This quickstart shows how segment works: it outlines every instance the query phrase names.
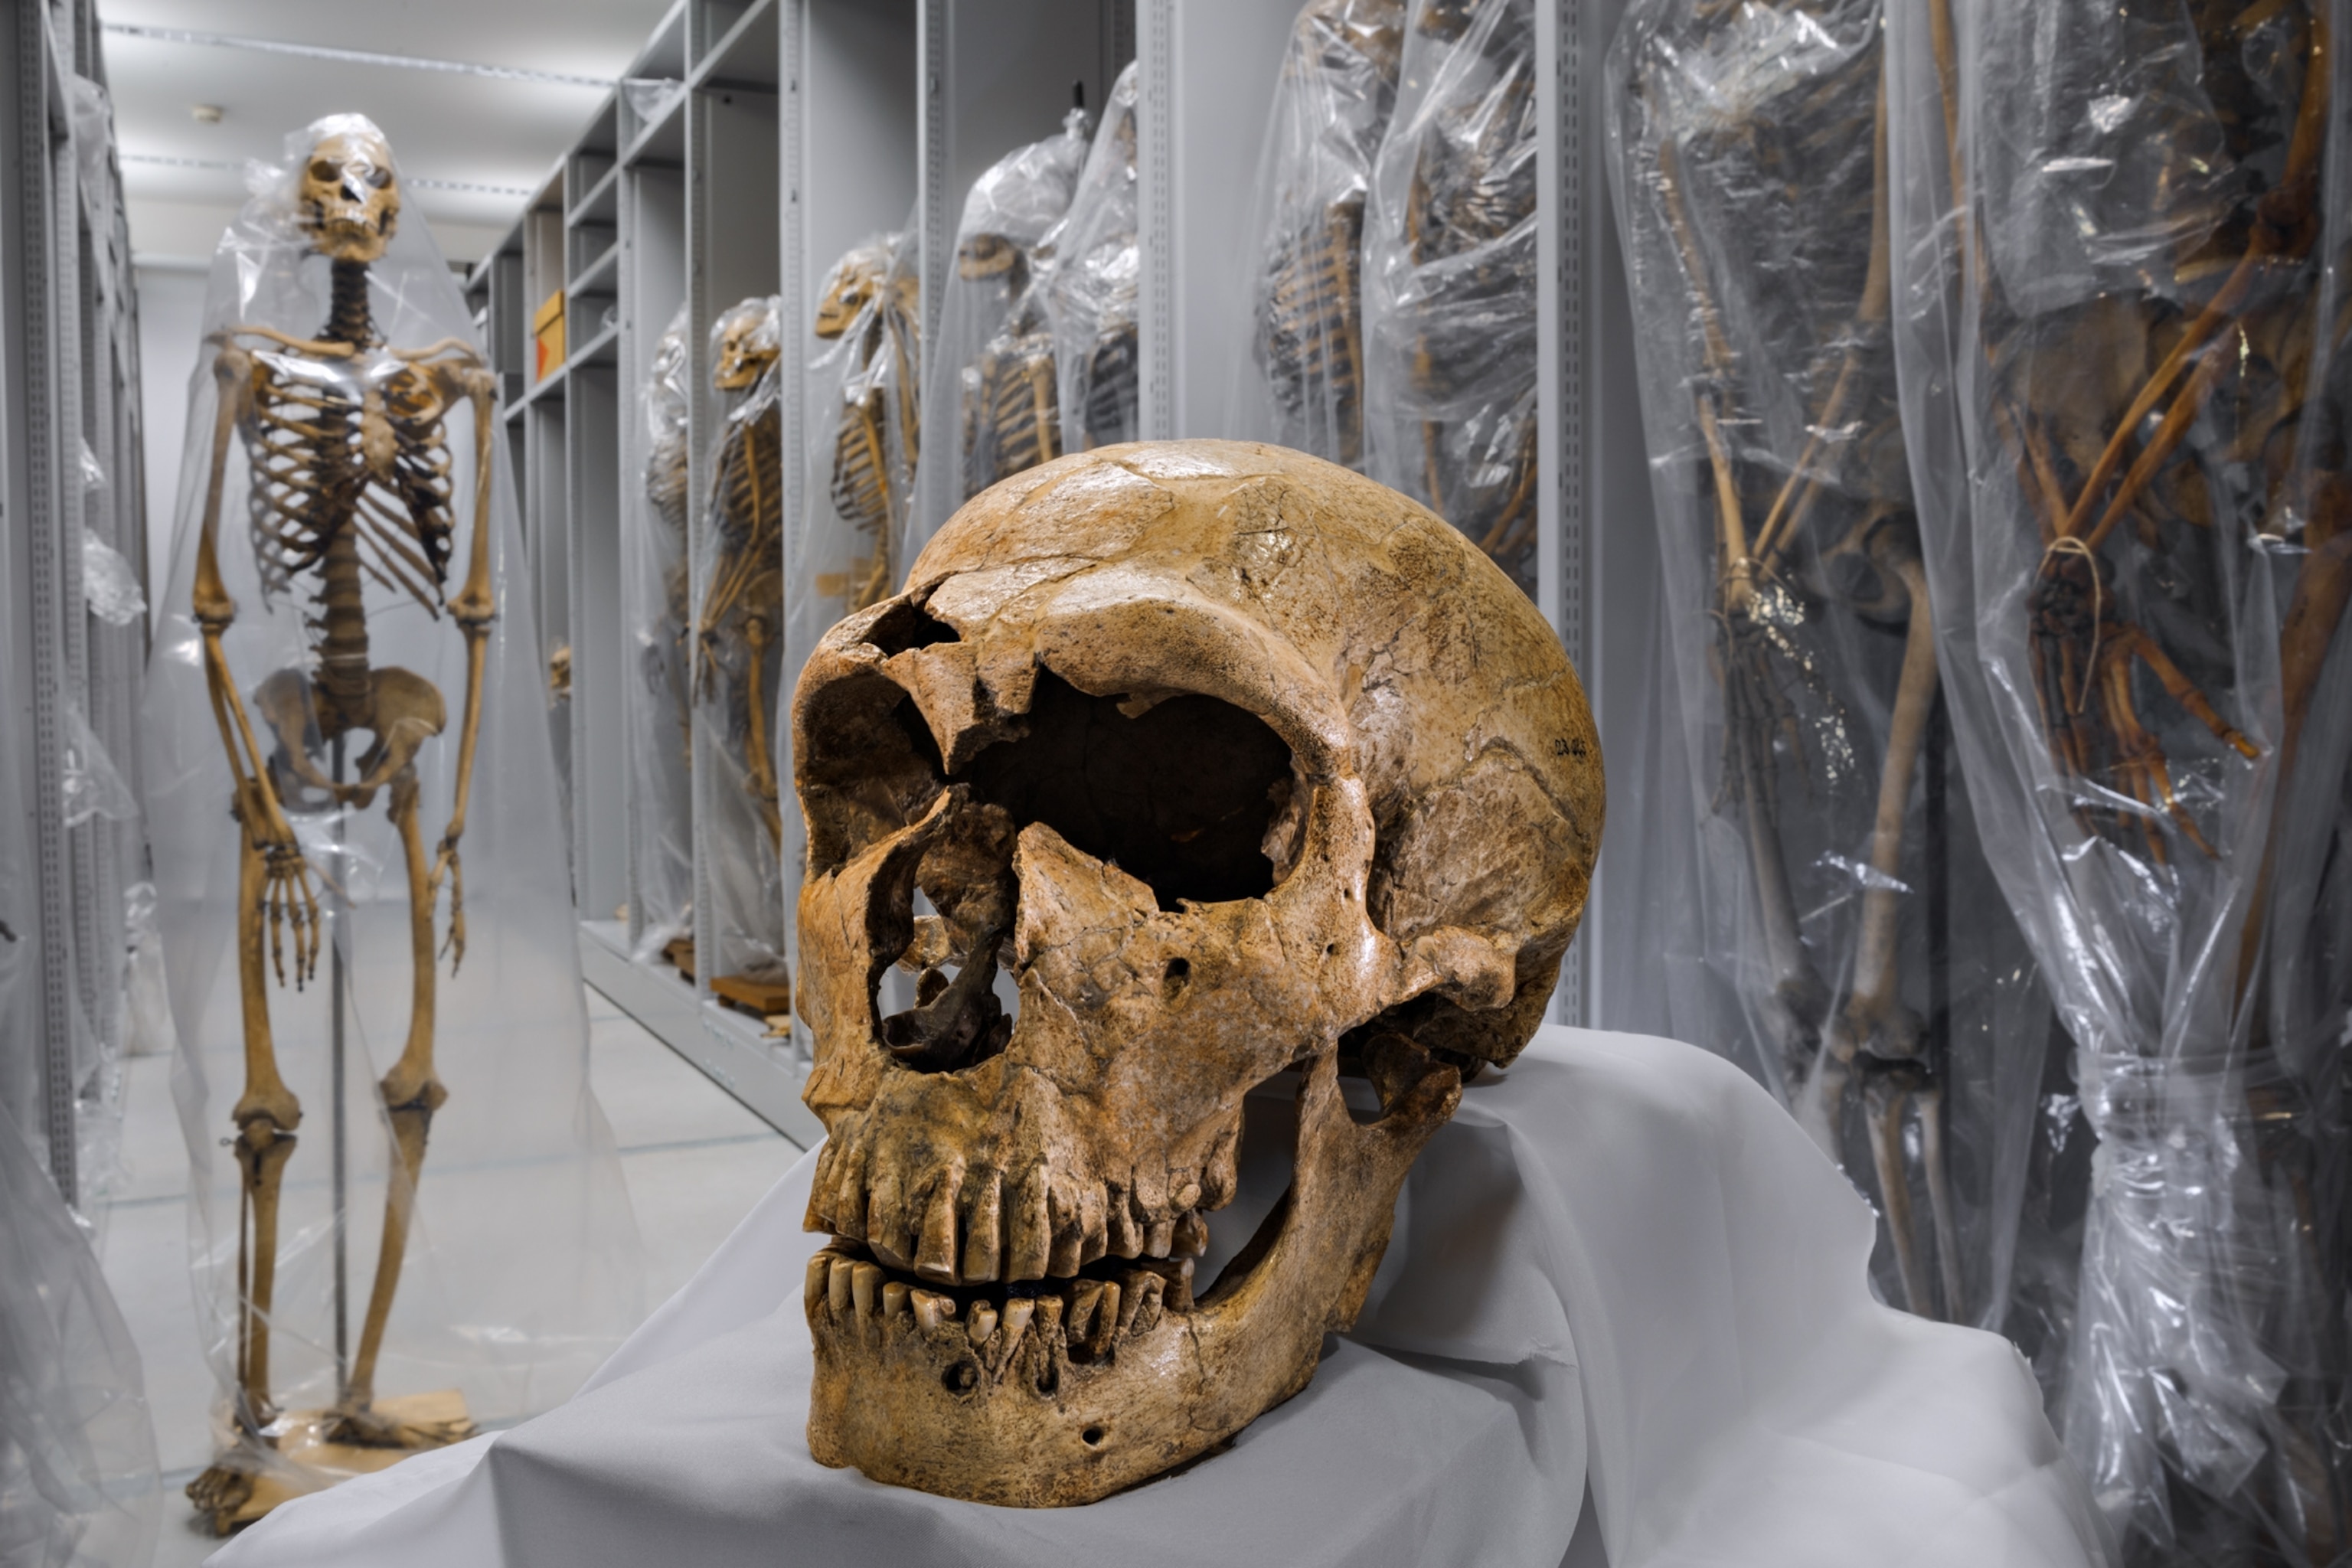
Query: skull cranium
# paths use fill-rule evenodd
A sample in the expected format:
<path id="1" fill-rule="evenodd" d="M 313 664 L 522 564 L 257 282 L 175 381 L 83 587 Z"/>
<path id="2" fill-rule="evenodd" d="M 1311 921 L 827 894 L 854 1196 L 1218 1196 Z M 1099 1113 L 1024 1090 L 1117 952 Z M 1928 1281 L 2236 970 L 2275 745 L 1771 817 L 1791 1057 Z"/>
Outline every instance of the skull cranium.
<path id="1" fill-rule="evenodd" d="M 338 261 L 374 262 L 383 256 L 396 228 L 400 207 L 399 184 L 388 144 L 379 132 L 355 115 L 333 119 L 310 150 L 299 174 L 296 203 L 297 222 L 310 234 L 314 248 Z"/>
<path id="2" fill-rule="evenodd" d="M 836 1237 L 811 1266 L 807 1303 L 817 1360 L 808 1439 L 818 1459 L 938 1493 L 1026 1507 L 1089 1501 L 1201 1454 L 1307 1383 L 1325 1334 L 1351 1323 L 1386 1244 L 1397 1190 L 1417 1152 L 1458 1102 L 1460 1075 L 1514 1058 L 1538 1022 L 1581 911 L 1604 809 L 1597 736 L 1573 669 L 1536 607 L 1457 531 L 1391 490 L 1303 455 L 1234 442 L 1113 446 L 1019 474 L 969 503 L 921 554 L 904 594 L 841 622 L 808 660 L 794 703 L 796 778 L 809 832 L 797 1003 L 816 1052 L 805 1099 L 827 1125 L 806 1223 Z M 1234 1197 L 1244 1096 L 1286 1069 L 1301 1070 L 1292 1190 L 1212 1289 L 1191 1295 L 1209 1215 Z M 1342 1102 L 1341 1068 L 1370 1079 L 1382 1113 L 1360 1123 Z M 893 963 L 922 970 L 911 1007 L 887 1009 L 882 982 Z M 1001 965 L 1018 985 L 1017 1016 L 1007 1016 L 992 985 Z"/>
<path id="3" fill-rule="evenodd" d="M 718 391 L 739 391 L 752 387 L 782 355 L 777 302 L 772 296 L 746 299 L 721 314 L 711 331 L 713 352 L 712 386 Z"/>

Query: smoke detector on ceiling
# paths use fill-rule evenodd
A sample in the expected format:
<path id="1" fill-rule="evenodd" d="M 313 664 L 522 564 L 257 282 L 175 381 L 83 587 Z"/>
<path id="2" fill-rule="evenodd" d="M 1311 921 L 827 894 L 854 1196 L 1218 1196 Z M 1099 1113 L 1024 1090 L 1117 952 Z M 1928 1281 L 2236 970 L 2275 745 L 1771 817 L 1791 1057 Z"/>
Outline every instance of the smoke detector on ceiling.
<path id="1" fill-rule="evenodd" d="M 190 111 L 192 119 L 199 124 L 212 125 L 220 123 L 226 115 L 220 105 L 198 103 L 191 106 Z"/>

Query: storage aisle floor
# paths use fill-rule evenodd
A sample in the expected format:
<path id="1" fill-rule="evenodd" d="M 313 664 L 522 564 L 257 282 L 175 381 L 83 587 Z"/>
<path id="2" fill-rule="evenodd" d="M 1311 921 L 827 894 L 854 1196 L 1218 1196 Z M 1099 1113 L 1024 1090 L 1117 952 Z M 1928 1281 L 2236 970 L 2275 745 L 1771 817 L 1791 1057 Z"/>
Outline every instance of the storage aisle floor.
<path id="1" fill-rule="evenodd" d="M 657 1304 L 679 1287 L 799 1153 L 793 1147 L 595 991 L 588 990 L 593 1082 L 615 1134 L 647 1260 L 646 1306 Z M 142 1356 L 164 1476 L 166 1500 L 154 1568 L 184 1568 L 200 1562 L 219 1542 L 196 1524 L 179 1490 L 207 1460 L 207 1411 L 215 1386 L 199 1352 L 186 1257 L 186 1158 L 170 1090 L 171 1058 L 151 1056 L 129 1063 L 124 1145 L 127 1172 L 108 1219 L 101 1247 L 105 1268 Z"/>

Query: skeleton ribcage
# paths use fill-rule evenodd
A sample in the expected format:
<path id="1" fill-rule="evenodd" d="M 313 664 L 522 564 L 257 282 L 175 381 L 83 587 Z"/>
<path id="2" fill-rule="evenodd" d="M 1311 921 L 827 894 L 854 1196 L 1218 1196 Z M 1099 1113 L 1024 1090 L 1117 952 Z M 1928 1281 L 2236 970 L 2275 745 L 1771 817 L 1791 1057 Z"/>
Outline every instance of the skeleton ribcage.
<path id="1" fill-rule="evenodd" d="M 1134 322 L 1110 322 L 1097 339 L 1084 365 L 1082 436 L 1087 448 L 1135 439 L 1139 431 L 1139 341 Z"/>
<path id="2" fill-rule="evenodd" d="M 887 410 L 883 388 L 869 385 L 861 395 L 845 401 L 837 428 L 829 493 L 837 515 L 877 541 L 883 538 L 890 517 L 892 498 L 885 426 Z"/>
<path id="3" fill-rule="evenodd" d="M 964 499 L 969 499 L 1002 479 L 1058 456 L 1059 409 L 1052 338 L 1047 331 L 1037 330 L 1002 335 L 992 341 L 976 364 L 967 371 L 964 390 Z"/>
<path id="4" fill-rule="evenodd" d="M 1322 454 L 1353 466 L 1361 453 L 1360 250 L 1364 206 L 1363 195 L 1356 193 L 1328 207 L 1320 223 L 1296 236 L 1271 257 L 1260 305 L 1260 343 L 1272 395 L 1290 420 L 1305 424 L 1310 439 L 1328 430 L 1337 447 Z"/>
<path id="5" fill-rule="evenodd" d="M 729 676 L 728 727 L 731 739 L 740 743 L 749 731 L 747 675 L 756 639 L 769 647 L 782 621 L 781 411 L 772 400 L 752 417 L 731 422 L 719 456 L 712 565 L 698 622 L 706 669 Z M 755 619 L 763 628 L 757 639 L 747 634 Z"/>
<path id="6" fill-rule="evenodd" d="M 243 430 L 253 473 L 248 506 L 251 542 L 266 599 L 289 590 L 294 578 L 321 569 L 339 533 L 350 531 L 360 572 L 437 615 L 441 609 L 453 537 L 450 466 L 440 406 L 422 376 L 406 367 L 394 373 L 382 385 L 382 419 L 373 437 L 383 447 L 371 464 L 363 407 L 349 390 L 344 366 L 331 366 L 316 378 L 290 379 L 272 363 L 286 356 L 257 355 L 251 414 Z"/>

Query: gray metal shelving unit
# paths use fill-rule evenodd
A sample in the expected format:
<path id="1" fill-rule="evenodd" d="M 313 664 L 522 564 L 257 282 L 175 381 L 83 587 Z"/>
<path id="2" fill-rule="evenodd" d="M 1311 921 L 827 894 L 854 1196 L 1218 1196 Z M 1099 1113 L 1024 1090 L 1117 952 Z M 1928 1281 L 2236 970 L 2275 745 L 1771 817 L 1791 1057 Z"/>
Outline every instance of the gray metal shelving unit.
<path id="1" fill-rule="evenodd" d="M 0 706 L 0 1107 L 17 1118 L 68 1202 L 86 1207 L 100 1173 L 80 1168 L 81 1154 L 120 1105 L 113 1068 L 122 1047 L 126 887 L 144 878 L 144 846 L 136 815 L 103 799 L 110 769 L 137 799 L 136 715 L 147 640 L 145 617 L 115 626 L 89 611 L 84 571 L 86 539 L 116 551 L 145 580 L 135 305 L 96 9 L 89 0 L 11 5 L 1 26 L 0 208 L 11 216 L 0 251 L 0 630 L 5 706 Z"/>
<path id="2" fill-rule="evenodd" d="M 916 218 L 922 235 L 926 339 L 932 337 L 965 191 L 994 159 L 1056 127 L 1076 83 L 1097 106 L 1127 60 L 1139 60 L 1143 431 L 1149 437 L 1227 434 L 1227 407 L 1245 349 L 1252 185 L 1294 0 L 680 0 L 627 73 L 684 84 L 675 101 L 641 121 L 626 90 L 614 93 L 470 286 L 509 391 L 509 428 L 548 639 L 572 655 L 565 759 L 583 966 L 590 980 L 762 1117 L 804 1145 L 818 1131 L 798 1097 L 806 1065 L 793 1047 L 661 963 L 629 957 L 641 933 L 625 705 L 635 700 L 619 608 L 624 531 L 646 452 L 638 404 L 655 342 L 681 300 L 689 302 L 692 492 L 700 497 L 725 409 L 709 392 L 707 331 L 716 313 L 747 294 L 782 296 L 787 356 L 805 352 L 815 292 L 834 258 L 865 237 Z M 1631 728 L 1654 573 L 1645 458 L 1630 401 L 1591 395 L 1596 385 L 1632 384 L 1632 349 L 1602 180 L 1600 63 L 1623 0 L 1539 0 L 1543 154 L 1541 577 L 1538 598 L 1584 673 L 1606 737 Z M 1594 903 L 1554 1009 L 1564 1022 L 1595 1019 L 1612 898 L 1605 860 Z M 803 507 L 809 415 L 802 376 L 784 376 L 786 550 Z M 562 281 L 572 355 L 542 380 L 531 377 L 530 311 Z M 710 952 L 708 820 L 698 798 L 697 950 Z M 713 769 L 696 767 L 696 791 L 710 790 Z M 788 910 L 796 868 L 783 867 Z"/>

